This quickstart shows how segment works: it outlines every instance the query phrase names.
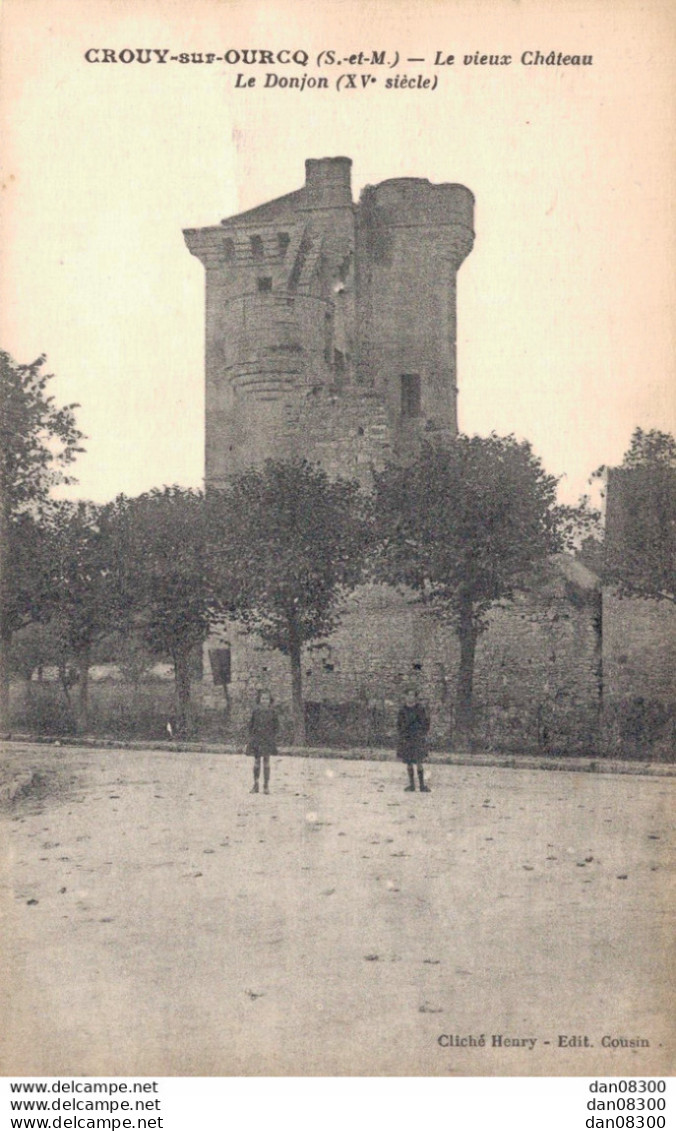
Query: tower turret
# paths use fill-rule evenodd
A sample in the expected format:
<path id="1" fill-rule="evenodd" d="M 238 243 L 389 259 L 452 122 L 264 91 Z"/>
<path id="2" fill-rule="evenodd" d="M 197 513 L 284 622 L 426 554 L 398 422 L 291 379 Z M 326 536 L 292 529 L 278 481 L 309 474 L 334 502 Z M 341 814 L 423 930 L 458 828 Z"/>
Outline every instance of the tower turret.
<path id="1" fill-rule="evenodd" d="M 360 325 L 359 332 L 361 376 L 385 401 L 398 446 L 408 446 L 423 428 L 453 434 L 457 433 L 456 308 L 456 274 L 473 245 L 473 195 L 465 186 L 451 184 L 432 185 L 427 179 L 399 178 L 365 189 L 360 200 L 357 251 Z"/>

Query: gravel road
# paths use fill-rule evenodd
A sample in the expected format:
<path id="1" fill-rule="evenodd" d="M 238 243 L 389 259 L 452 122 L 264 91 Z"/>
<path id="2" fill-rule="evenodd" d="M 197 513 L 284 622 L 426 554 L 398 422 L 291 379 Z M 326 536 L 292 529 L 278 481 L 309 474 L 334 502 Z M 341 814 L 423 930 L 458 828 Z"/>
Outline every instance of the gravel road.
<path id="1" fill-rule="evenodd" d="M 674 1072 L 673 779 L 459 766 L 431 766 L 429 795 L 403 793 L 404 773 L 399 764 L 282 758 L 273 763 L 271 796 L 249 795 L 251 761 L 241 756 L 25 746 L 10 750 L 12 773 L 37 776 L 35 790 L 20 790 L 5 806 L 1 824 L 2 1012 L 0 1071 L 5 1075 L 618 1075 Z"/>

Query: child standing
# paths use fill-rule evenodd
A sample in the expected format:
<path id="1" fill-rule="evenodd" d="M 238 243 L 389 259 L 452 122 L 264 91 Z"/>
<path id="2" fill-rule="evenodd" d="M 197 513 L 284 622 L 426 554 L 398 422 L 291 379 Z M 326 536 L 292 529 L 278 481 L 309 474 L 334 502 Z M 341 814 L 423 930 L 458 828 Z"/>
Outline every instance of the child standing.
<path id="1" fill-rule="evenodd" d="M 416 766 L 420 792 L 430 792 L 429 787 L 425 784 L 423 764 L 427 756 L 427 734 L 430 728 L 430 721 L 428 713 L 414 689 L 408 689 L 405 694 L 404 702 L 399 711 L 397 719 L 397 757 L 407 764 L 409 783 L 405 791 L 415 791 L 415 781 L 414 766 Z"/>
<path id="2" fill-rule="evenodd" d="M 270 757 L 278 753 L 276 742 L 279 726 L 278 715 L 273 706 L 272 696 L 266 691 L 258 691 L 257 704 L 253 711 L 249 725 L 249 740 L 246 753 L 254 757 L 252 793 L 258 793 L 261 766 L 263 762 L 263 793 L 269 794 L 270 766 Z"/>

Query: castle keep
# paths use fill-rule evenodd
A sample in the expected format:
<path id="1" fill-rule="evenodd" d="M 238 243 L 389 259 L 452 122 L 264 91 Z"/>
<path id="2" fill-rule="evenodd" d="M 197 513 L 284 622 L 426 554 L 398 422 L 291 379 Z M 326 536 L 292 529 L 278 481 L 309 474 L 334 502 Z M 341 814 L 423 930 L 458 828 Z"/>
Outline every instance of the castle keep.
<path id="1" fill-rule="evenodd" d="M 457 433 L 456 320 L 456 275 L 473 242 L 473 195 L 463 186 L 410 178 L 390 180 L 364 190 L 357 205 L 352 200 L 350 159 L 340 157 L 306 161 L 305 187 L 210 227 L 184 232 L 188 248 L 204 264 L 206 275 L 206 483 L 217 486 L 252 462 L 299 453 L 320 461 L 329 473 L 367 479 L 370 462 L 379 464 L 389 451 L 406 452 L 423 429 L 449 435 Z"/>
<path id="2" fill-rule="evenodd" d="M 465 186 L 402 177 L 365 188 L 356 204 L 352 197 L 348 157 L 307 160 L 304 187 L 213 226 L 184 232 L 188 249 L 204 264 L 206 277 L 206 485 L 218 487 L 254 462 L 300 455 L 321 464 L 328 473 L 370 482 L 372 468 L 413 451 L 422 435 L 451 438 L 457 433 L 456 284 L 458 269 L 473 247 L 473 196 Z M 487 744 L 548 748 L 590 743 L 599 711 L 599 632 L 598 599 L 594 576 L 562 559 L 533 593 L 494 611 L 490 630 L 480 638 L 476 656 L 475 701 Z M 331 638 L 305 650 L 303 674 L 309 741 L 390 742 L 401 686 L 415 679 L 431 705 L 434 742 L 449 743 L 458 644 L 450 628 L 385 586 L 368 586 L 351 595 L 340 627 Z M 233 625 L 219 642 L 231 682 L 228 689 L 235 715 L 249 711 L 256 686 L 264 682 L 282 704 L 290 700 L 288 661 Z M 223 692 L 206 664 L 203 689 L 204 705 L 223 709 Z"/>

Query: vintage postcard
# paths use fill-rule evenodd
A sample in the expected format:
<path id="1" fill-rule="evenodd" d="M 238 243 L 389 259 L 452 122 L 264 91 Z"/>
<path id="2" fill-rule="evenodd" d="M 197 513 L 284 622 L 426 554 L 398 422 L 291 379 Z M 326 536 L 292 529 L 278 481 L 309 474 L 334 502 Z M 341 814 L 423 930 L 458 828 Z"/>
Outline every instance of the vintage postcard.
<path id="1" fill-rule="evenodd" d="M 446 1076 L 668 1076 L 674 1069 L 674 502 L 674 117 L 676 21 L 669 2 L 352 0 L 4 0 L 0 16 L 2 429 L 2 634 L 3 766 L 0 778 L 1 1070 L 6 1077 Z"/>

